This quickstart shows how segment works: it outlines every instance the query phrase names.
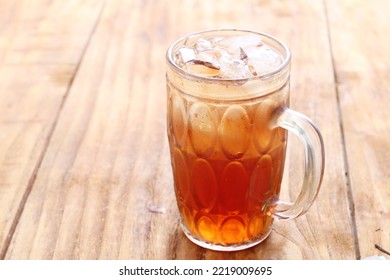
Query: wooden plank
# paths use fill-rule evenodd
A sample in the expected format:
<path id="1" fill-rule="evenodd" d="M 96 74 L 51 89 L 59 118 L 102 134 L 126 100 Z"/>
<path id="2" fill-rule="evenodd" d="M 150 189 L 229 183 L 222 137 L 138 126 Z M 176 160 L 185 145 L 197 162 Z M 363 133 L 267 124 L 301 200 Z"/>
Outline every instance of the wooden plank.
<path id="1" fill-rule="evenodd" d="M 390 103 L 388 74 L 390 69 L 389 59 L 390 55 L 389 25 L 390 7 L 386 1 L 339 1 L 327 0 L 327 5 L 336 73 L 337 85 L 345 138 L 350 180 L 350 189 L 353 196 L 357 235 L 361 258 L 373 255 L 387 255 L 374 247 L 377 245 L 390 252 L 390 175 L 389 171 L 390 161 Z"/>
<path id="2" fill-rule="evenodd" d="M 123 1 L 108 2 L 63 109 L 6 256 L 7 259 L 242 259 L 346 259 L 355 257 L 344 172 L 342 147 L 332 66 L 323 1 L 297 1 L 293 3 L 274 1 L 228 1 L 170 1 L 170 6 L 164 1 Z M 327 163 L 323 189 L 310 212 L 295 221 L 276 223 L 274 232 L 265 242 L 252 249 L 234 253 L 221 253 L 202 249 L 186 239 L 180 228 L 173 190 L 165 123 L 166 106 L 165 95 L 165 50 L 174 39 L 187 33 L 212 27 L 219 28 L 228 26 L 258 30 L 273 34 L 290 44 L 294 56 L 292 74 L 292 107 L 313 118 L 321 127 L 327 147 Z M 297 151 L 292 151 L 291 158 L 295 158 Z M 291 188 L 292 197 L 297 188 Z"/>
<path id="3" fill-rule="evenodd" d="M 72 80 L 102 6 L 102 1 L 89 1 L 81 4 L 76 1 L 67 1 L 65 5 L 60 1 L 8 1 L 0 0 L 0 139 L 0 258 L 4 257 L 6 251 L 16 223 L 30 190 L 49 138 L 68 88 Z"/>

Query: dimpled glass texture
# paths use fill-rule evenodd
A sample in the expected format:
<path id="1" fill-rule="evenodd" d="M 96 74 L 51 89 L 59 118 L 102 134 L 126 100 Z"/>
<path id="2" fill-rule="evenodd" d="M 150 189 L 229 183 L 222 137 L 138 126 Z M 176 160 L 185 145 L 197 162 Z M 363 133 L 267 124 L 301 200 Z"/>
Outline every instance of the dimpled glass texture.
<path id="1" fill-rule="evenodd" d="M 239 101 L 228 101 L 208 99 L 200 99 L 183 92 L 168 81 L 168 134 L 174 178 L 175 193 L 184 231 L 191 240 L 218 246 L 238 246 L 263 240 L 269 233 L 273 218 L 267 214 L 267 205 L 278 197 L 283 171 L 286 148 L 286 131 L 279 127 L 272 128 L 272 119 L 276 111 L 288 105 L 288 82 L 276 91 L 267 95 Z"/>

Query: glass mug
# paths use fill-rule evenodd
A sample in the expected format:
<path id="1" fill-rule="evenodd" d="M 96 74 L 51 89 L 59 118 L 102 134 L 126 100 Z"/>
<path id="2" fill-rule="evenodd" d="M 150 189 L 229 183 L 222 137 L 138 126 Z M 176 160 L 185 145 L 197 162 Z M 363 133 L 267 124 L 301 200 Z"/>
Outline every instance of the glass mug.
<path id="1" fill-rule="evenodd" d="M 222 251 L 234 251 L 251 247 L 263 241 L 270 233 L 273 219 L 293 219 L 305 213 L 312 204 L 319 190 L 324 170 L 324 150 L 322 137 L 318 129 L 307 117 L 288 108 L 289 102 L 290 51 L 280 40 L 268 35 L 251 31 L 231 29 L 205 31 L 188 35 L 175 42 L 167 51 L 167 93 L 168 97 L 167 128 L 176 199 L 181 218 L 181 225 L 184 232 L 191 241 L 205 248 Z M 302 141 L 304 148 L 304 176 L 300 193 L 296 201 L 292 203 L 281 201 L 279 196 L 285 160 L 287 141 L 287 131 L 294 133 Z"/>

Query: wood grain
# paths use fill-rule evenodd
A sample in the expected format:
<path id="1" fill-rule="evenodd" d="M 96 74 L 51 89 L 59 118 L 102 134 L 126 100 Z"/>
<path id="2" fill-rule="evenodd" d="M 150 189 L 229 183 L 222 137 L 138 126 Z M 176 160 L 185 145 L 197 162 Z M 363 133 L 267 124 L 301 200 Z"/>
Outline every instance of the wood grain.
<path id="1" fill-rule="evenodd" d="M 77 1 L 67 1 L 65 5 L 60 1 L 7 1 L 1 0 L 0 6 L 0 138 L 0 259 L 4 256 L 15 226 L 28 196 L 57 118 L 69 86 L 75 73 L 87 42 L 98 16 L 102 5 L 102 1 L 89 1 L 82 4 Z M 73 22 L 71 27 L 68 22 Z"/>
<path id="2" fill-rule="evenodd" d="M 390 13 L 390 7 L 386 1 L 336 1 L 328 0 L 327 3 L 338 91 L 349 171 L 350 185 L 356 222 L 356 229 L 360 254 L 362 258 L 373 255 L 387 255 L 375 248 L 375 243 L 388 251 L 390 247 L 390 115 L 389 106 L 390 102 L 388 74 L 390 70 L 390 43 L 389 39 L 390 27 L 388 20 Z"/>
<path id="3" fill-rule="evenodd" d="M 220 1 L 170 1 L 168 6 L 165 1 L 107 1 L 100 19 L 69 92 L 38 171 L 6 255 L 6 259 L 352 259 L 357 258 L 345 172 L 343 146 L 325 7 L 322 1 L 239 1 L 226 0 Z M 186 239 L 181 231 L 174 198 L 165 122 L 166 107 L 165 94 L 165 49 L 178 37 L 193 31 L 221 27 L 233 27 L 257 30 L 275 35 L 290 45 L 293 54 L 291 84 L 292 108 L 308 115 L 319 125 L 325 140 L 327 160 L 323 186 L 316 202 L 306 215 L 294 221 L 276 222 L 274 231 L 265 242 L 251 249 L 234 253 L 222 253 L 202 249 Z M 293 183 L 299 173 L 296 168 L 299 149 L 290 152 L 290 168 L 284 184 Z M 300 185 L 284 190 L 287 198 L 295 197 Z"/>
<path id="4" fill-rule="evenodd" d="M 6 257 L 28 258 L 117 258 L 130 253 L 140 256 L 154 251 L 146 249 L 151 229 L 151 215 L 161 216 L 159 212 L 147 210 L 163 205 L 160 212 L 166 212 L 164 203 L 158 197 L 172 203 L 172 196 L 159 194 L 165 191 L 172 193 L 170 185 L 162 175 L 168 174 L 168 169 L 159 175 L 158 166 L 169 168 L 168 155 L 161 157 L 160 151 L 166 151 L 165 120 L 161 112 L 165 105 L 164 68 L 164 50 L 151 47 L 149 32 L 143 32 L 141 25 L 151 29 L 155 23 L 141 20 L 145 18 L 142 1 L 110 1 L 106 7 L 73 85 L 48 149 L 39 173 Z M 151 77 L 157 78 L 159 82 L 149 83 Z M 159 62 L 150 68 L 152 59 Z M 159 164 L 163 159 L 166 164 Z"/>

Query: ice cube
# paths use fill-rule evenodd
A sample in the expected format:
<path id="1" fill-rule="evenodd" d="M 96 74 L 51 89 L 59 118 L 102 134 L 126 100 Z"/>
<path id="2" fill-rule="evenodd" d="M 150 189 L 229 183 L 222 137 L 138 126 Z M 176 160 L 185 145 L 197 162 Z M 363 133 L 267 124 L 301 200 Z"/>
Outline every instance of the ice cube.
<path id="1" fill-rule="evenodd" d="M 195 52 L 193 48 L 187 47 L 180 47 L 175 53 L 175 61 L 177 65 L 181 67 L 187 63 L 195 59 Z"/>
<path id="2" fill-rule="evenodd" d="M 199 38 L 197 42 L 196 42 L 194 47 L 196 52 L 199 52 L 197 53 L 204 51 L 209 50 L 213 48 L 213 44 L 208 40 L 201 38 Z"/>
<path id="3" fill-rule="evenodd" d="M 253 34 L 254 35 L 245 35 L 241 36 L 227 37 L 216 42 L 217 45 L 226 49 L 230 51 L 236 52 L 239 50 L 240 46 L 241 48 L 253 46 L 254 47 L 262 46 L 263 45 L 261 37 Z"/>
<path id="4" fill-rule="evenodd" d="M 255 46 L 259 47 L 263 45 L 262 40 L 262 38 L 258 35 L 252 34 L 254 35 L 249 35 L 241 36 L 239 37 L 241 42 L 241 46 L 243 47 L 248 46 Z"/>
<path id="5" fill-rule="evenodd" d="M 220 68 L 219 57 L 220 59 L 220 54 L 218 51 L 212 50 L 208 50 L 210 51 L 204 51 L 197 54 L 195 58 L 200 62 L 202 62 L 212 68 L 218 69 Z"/>
<path id="6" fill-rule="evenodd" d="M 217 69 L 221 68 L 220 67 L 220 62 L 221 58 L 225 57 L 227 60 L 230 56 L 226 50 L 222 49 L 214 48 L 215 49 L 207 50 L 203 51 L 195 55 L 195 60 L 199 61 L 198 65 L 199 64 L 202 64 L 202 62 L 209 67 Z"/>
<path id="7" fill-rule="evenodd" d="M 239 49 L 240 51 L 240 59 L 246 63 L 248 62 L 248 57 L 245 51 L 240 47 Z"/>
<path id="8" fill-rule="evenodd" d="M 214 45 L 217 47 L 225 50 L 231 55 L 232 59 L 238 59 L 245 60 L 245 48 L 252 47 L 258 47 L 263 45 L 262 42 L 261 38 L 257 35 L 242 35 L 244 36 L 225 37 L 219 40 L 214 42 Z"/>
<path id="9" fill-rule="evenodd" d="M 223 57 L 220 61 L 220 71 L 223 77 L 227 78 L 238 79 L 250 78 L 252 75 L 248 68 L 248 67 L 244 61 L 239 59 L 235 59 L 231 60 L 226 58 L 227 57 Z"/>
<path id="10" fill-rule="evenodd" d="M 276 69 L 282 62 L 282 58 L 280 54 L 276 51 L 266 46 L 261 46 L 263 47 L 259 47 L 253 48 L 254 47 L 245 48 L 245 51 L 248 57 L 247 63 L 249 68 L 253 75 L 257 76 L 266 74 Z"/>

